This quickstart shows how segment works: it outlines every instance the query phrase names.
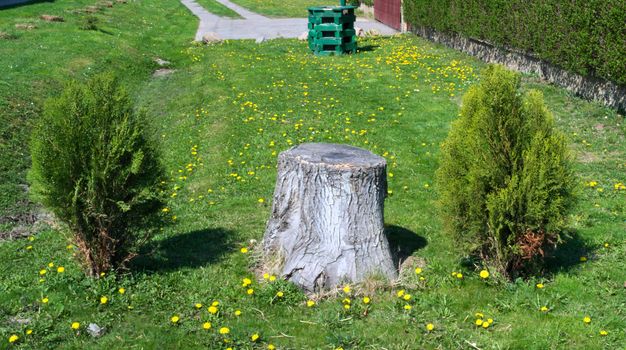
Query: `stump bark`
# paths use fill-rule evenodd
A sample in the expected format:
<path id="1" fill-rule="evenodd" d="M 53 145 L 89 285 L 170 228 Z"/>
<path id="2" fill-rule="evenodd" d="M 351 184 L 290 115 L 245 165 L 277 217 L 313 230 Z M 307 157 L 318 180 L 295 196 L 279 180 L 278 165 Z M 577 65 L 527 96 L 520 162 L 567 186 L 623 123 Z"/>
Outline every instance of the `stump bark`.
<path id="1" fill-rule="evenodd" d="M 278 173 L 273 200 L 272 213 L 267 225 L 263 243 L 266 257 L 280 256 L 282 276 L 310 292 L 333 287 L 345 282 L 360 282 L 370 274 L 380 274 L 390 279 L 396 278 L 397 273 L 384 232 L 384 201 L 387 190 L 385 159 L 366 150 L 346 145 L 310 143 L 294 147 L 280 154 L 278 160 Z"/>

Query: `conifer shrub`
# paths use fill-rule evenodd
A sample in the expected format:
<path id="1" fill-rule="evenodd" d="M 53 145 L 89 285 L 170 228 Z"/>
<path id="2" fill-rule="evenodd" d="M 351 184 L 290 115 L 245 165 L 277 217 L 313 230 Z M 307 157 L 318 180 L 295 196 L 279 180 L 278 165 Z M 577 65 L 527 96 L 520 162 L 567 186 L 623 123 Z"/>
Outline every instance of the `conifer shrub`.
<path id="1" fill-rule="evenodd" d="M 105 271 L 122 267 L 135 253 L 138 245 L 150 237 L 150 229 L 157 221 L 161 198 L 158 186 L 163 173 L 155 151 L 142 131 L 142 115 L 134 111 L 129 96 L 112 75 L 98 75 L 86 83 L 74 81 L 69 83 L 60 97 L 51 99 L 46 102 L 43 114 L 34 129 L 31 142 L 32 167 L 29 173 L 34 198 L 55 214 L 59 221 L 66 224 L 82 256 L 82 261 L 89 275 L 98 276 Z"/>
<path id="2" fill-rule="evenodd" d="M 556 246 L 565 224 L 567 212 L 573 201 L 574 179 L 564 135 L 555 129 L 553 118 L 544 104 L 542 95 L 539 91 L 520 92 L 520 76 L 500 66 L 493 65 L 487 68 L 480 83 L 469 90 L 464 97 L 460 116 L 452 125 L 448 136 L 442 145 L 441 162 L 436 175 L 442 214 L 447 230 L 454 234 L 467 252 L 479 257 L 508 277 L 540 272 L 545 255 Z"/>

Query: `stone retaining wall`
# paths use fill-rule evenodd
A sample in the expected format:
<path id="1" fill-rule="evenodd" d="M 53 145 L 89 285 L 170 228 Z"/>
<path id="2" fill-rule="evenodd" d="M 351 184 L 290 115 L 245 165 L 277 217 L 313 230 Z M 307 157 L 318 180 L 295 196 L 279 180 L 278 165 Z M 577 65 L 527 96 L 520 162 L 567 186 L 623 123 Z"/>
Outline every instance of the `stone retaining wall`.
<path id="1" fill-rule="evenodd" d="M 410 28 L 410 31 L 432 42 L 439 43 L 454 49 L 464 52 L 487 62 L 501 64 L 510 69 L 526 73 L 532 73 L 549 82 L 563 87 L 577 95 L 588 100 L 594 100 L 602 103 L 621 112 L 626 112 L 626 87 L 600 78 L 589 76 L 583 76 L 564 70 L 525 52 L 508 48 L 501 48 L 484 41 L 464 37 L 458 34 L 451 34 L 443 33 L 433 29 L 424 27 Z"/>

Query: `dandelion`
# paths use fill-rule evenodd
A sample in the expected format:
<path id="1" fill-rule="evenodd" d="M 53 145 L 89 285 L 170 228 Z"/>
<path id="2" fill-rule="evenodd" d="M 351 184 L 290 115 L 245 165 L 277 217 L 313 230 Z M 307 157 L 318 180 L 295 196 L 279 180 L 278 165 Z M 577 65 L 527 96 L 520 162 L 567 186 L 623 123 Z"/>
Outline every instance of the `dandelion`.
<path id="1" fill-rule="evenodd" d="M 285 294 L 281 291 L 278 291 L 276 295 L 277 297 L 282 298 L 284 295 Z"/>
<path id="2" fill-rule="evenodd" d="M 261 204 L 265 202 L 265 199 L 263 198 L 259 198 L 258 200 L 258 204 L 259 203 Z"/>
<path id="3" fill-rule="evenodd" d="M 218 308 L 217 307 L 212 305 L 213 306 L 209 306 L 207 310 L 208 310 L 208 312 L 212 314 L 216 314 L 218 312 Z"/>
<path id="4" fill-rule="evenodd" d="M 276 280 L 276 276 L 272 275 L 269 277 L 269 281 L 272 282 Z"/>
<path id="5" fill-rule="evenodd" d="M 71 329 L 76 330 L 78 330 L 80 327 L 80 323 L 78 322 L 73 322 L 71 325 Z"/>
<path id="6" fill-rule="evenodd" d="M 343 288 L 343 292 L 347 294 L 349 294 L 351 291 L 351 289 L 349 285 L 345 285 Z"/>
<path id="7" fill-rule="evenodd" d="M 590 324 L 591 322 L 591 318 L 589 316 L 585 316 L 583 319 L 583 322 L 586 324 Z"/>
<path id="8" fill-rule="evenodd" d="M 179 322 L 180 318 L 179 316 L 175 315 L 171 317 L 170 320 L 173 324 L 175 324 Z"/>
<path id="9" fill-rule="evenodd" d="M 411 305 L 407 304 L 405 306 L 404 304 L 404 309 L 408 311 L 412 309 Z"/>
<path id="10" fill-rule="evenodd" d="M 33 246 L 31 245 L 30 245 L 26 247 L 26 250 L 32 250 Z"/>
<path id="11" fill-rule="evenodd" d="M 479 272 L 481 273 L 479 274 L 482 279 L 487 279 L 490 275 L 490 274 L 487 270 L 483 270 Z"/>
<path id="12" fill-rule="evenodd" d="M 579 262 L 586 262 L 588 260 L 586 256 L 581 256 L 579 260 L 581 261 Z"/>
<path id="13" fill-rule="evenodd" d="M 47 273 L 47 270 L 43 269 L 39 271 L 39 275 L 43 276 L 44 275 Z"/>
<path id="14" fill-rule="evenodd" d="M 605 242 L 604 245 L 605 248 L 609 248 L 609 243 Z"/>
<path id="15" fill-rule="evenodd" d="M 260 337 L 258 333 L 254 333 L 253 335 L 252 333 L 251 340 L 251 341 L 256 342 Z"/>
<path id="16" fill-rule="evenodd" d="M 599 336 L 606 336 L 608 335 L 608 331 L 604 330 L 600 330 L 599 334 L 601 335 Z"/>
<path id="17" fill-rule="evenodd" d="M 74 248 L 75 247 L 71 244 L 70 244 L 66 246 L 66 249 L 70 250 Z"/>
<path id="18" fill-rule="evenodd" d="M 263 279 L 268 280 L 270 276 L 268 273 L 264 273 L 263 275 Z"/>
<path id="19" fill-rule="evenodd" d="M 403 299 L 406 301 L 408 301 L 413 297 L 409 294 L 405 294 L 403 297 Z"/>
<path id="20" fill-rule="evenodd" d="M 267 349 L 270 350 L 274 350 L 277 348 L 272 344 L 268 344 Z"/>
<path id="21" fill-rule="evenodd" d="M 483 324 L 483 320 L 481 319 L 476 319 L 475 321 L 475 325 L 477 326 L 481 326 Z"/>
<path id="22" fill-rule="evenodd" d="M 348 310 L 352 307 L 351 306 L 350 304 L 344 304 L 344 309 Z"/>
<path id="23" fill-rule="evenodd" d="M 11 343 L 14 343 L 19 340 L 19 337 L 16 335 L 14 334 L 10 336 L 8 340 L 10 344 Z"/>
<path id="24" fill-rule="evenodd" d="M 59 273 L 63 273 L 65 272 L 65 268 L 63 266 L 59 266 L 57 269 L 58 274 Z"/>
<path id="25" fill-rule="evenodd" d="M 415 269 L 415 273 L 419 275 L 420 274 L 422 273 L 422 268 L 418 267 Z"/>
<path id="26" fill-rule="evenodd" d="M 542 283 L 537 283 L 536 286 L 536 288 L 541 289 L 545 288 L 544 287 L 544 284 Z"/>
<path id="27" fill-rule="evenodd" d="M 51 261 L 48 265 L 49 268 L 53 268 L 54 267 L 54 263 L 52 262 Z"/>
<path id="28" fill-rule="evenodd" d="M 125 288 L 119 288 L 118 291 L 118 293 L 123 295 L 124 293 L 125 295 Z"/>
<path id="29" fill-rule="evenodd" d="M 31 329 L 27 329 L 26 332 L 27 335 L 31 335 L 33 332 L 33 330 Z"/>
<path id="30" fill-rule="evenodd" d="M 490 326 L 490 322 L 483 322 L 482 325 L 482 327 L 486 329 L 487 328 Z"/>
<path id="31" fill-rule="evenodd" d="M 240 252 L 244 254 L 248 253 L 248 248 L 244 247 L 243 246 L 240 250 Z"/>
<path id="32" fill-rule="evenodd" d="M 405 290 L 400 290 L 396 293 L 397 297 L 403 297 L 404 293 L 405 295 Z"/>
<path id="33" fill-rule="evenodd" d="M 250 288 L 248 289 L 247 289 L 246 293 L 249 295 L 253 295 L 254 293 L 254 289 Z"/>
<path id="34" fill-rule="evenodd" d="M 244 278 L 242 281 L 242 286 L 245 287 L 246 287 L 253 283 L 252 282 L 249 278 Z"/>
<path id="35" fill-rule="evenodd" d="M 456 276 L 458 279 L 463 279 L 463 274 L 461 273 L 457 273 Z"/>
<path id="36" fill-rule="evenodd" d="M 197 303 L 194 305 L 196 309 L 198 309 L 202 308 L 203 305 L 201 303 Z"/>
<path id="37" fill-rule="evenodd" d="M 209 330 L 211 327 L 212 326 L 210 322 L 204 322 L 202 326 L 204 330 Z"/>
<path id="38" fill-rule="evenodd" d="M 230 329 L 227 327 L 222 327 L 219 329 L 219 333 L 223 335 L 229 334 L 230 333 Z"/>
<path id="39" fill-rule="evenodd" d="M 308 300 L 306 304 L 308 308 L 309 307 L 313 307 L 315 305 L 315 301 L 311 300 Z"/>
<path id="40" fill-rule="evenodd" d="M 365 304 L 369 304 L 370 302 L 370 298 L 366 296 L 366 297 L 363 298 L 363 303 Z"/>
<path id="41" fill-rule="evenodd" d="M 426 326 L 427 331 L 429 331 L 429 332 L 434 330 L 435 327 L 434 324 L 430 323 L 429 322 Z"/>
<path id="42" fill-rule="evenodd" d="M 211 305 L 212 306 L 217 307 L 219 304 L 219 302 L 217 301 L 213 301 Z"/>
<path id="43" fill-rule="evenodd" d="M 106 296 L 102 296 L 100 299 L 100 304 L 107 304 L 108 302 L 108 298 Z"/>
<path id="44" fill-rule="evenodd" d="M 236 315 L 234 316 L 241 316 L 242 312 L 241 310 L 235 310 L 234 314 Z"/>
<path id="45" fill-rule="evenodd" d="M 48 297 L 43 297 L 45 298 L 42 298 L 41 302 L 44 304 L 47 304 L 49 301 Z"/>
<path id="46" fill-rule="evenodd" d="M 542 306 L 540 309 L 540 311 L 545 312 L 549 311 L 549 308 L 546 306 Z"/>

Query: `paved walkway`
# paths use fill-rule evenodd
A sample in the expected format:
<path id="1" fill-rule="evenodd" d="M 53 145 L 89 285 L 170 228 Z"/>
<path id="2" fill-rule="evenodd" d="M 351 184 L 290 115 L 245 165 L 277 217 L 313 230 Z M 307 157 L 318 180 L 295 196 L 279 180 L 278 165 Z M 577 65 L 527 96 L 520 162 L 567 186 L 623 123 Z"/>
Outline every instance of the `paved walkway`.
<path id="1" fill-rule="evenodd" d="M 238 13 L 244 19 L 232 19 L 224 17 L 220 17 L 209 12 L 193 0 L 180 0 L 184 5 L 200 19 L 200 23 L 195 40 L 200 41 L 203 35 L 211 32 L 216 33 L 221 39 L 252 39 L 295 38 L 307 31 L 308 18 L 287 18 L 283 19 L 269 18 L 252 12 L 242 7 L 227 0 L 215 0 Z M 383 35 L 391 35 L 398 32 L 397 31 L 379 22 L 365 19 L 357 19 L 355 25 L 366 30 L 375 29 Z"/>

